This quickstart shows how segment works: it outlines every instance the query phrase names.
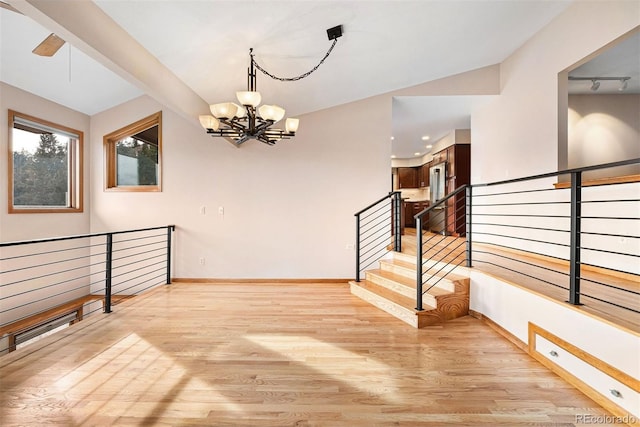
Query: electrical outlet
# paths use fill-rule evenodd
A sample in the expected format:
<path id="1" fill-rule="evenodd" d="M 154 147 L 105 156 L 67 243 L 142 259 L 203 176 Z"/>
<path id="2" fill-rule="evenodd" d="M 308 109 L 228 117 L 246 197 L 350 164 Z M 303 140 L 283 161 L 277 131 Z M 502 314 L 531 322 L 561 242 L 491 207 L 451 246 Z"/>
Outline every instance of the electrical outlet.
<path id="1" fill-rule="evenodd" d="M 205 259 L 204 257 L 200 257 L 199 260 L 200 265 L 205 265 Z"/>
<path id="2" fill-rule="evenodd" d="M 205 215 L 206 215 L 206 206 L 201 206 L 200 209 L 200 214 Z"/>
<path id="3" fill-rule="evenodd" d="M 225 207 L 221 206 L 218 209 L 218 214 L 220 215 L 224 215 L 224 208 Z"/>

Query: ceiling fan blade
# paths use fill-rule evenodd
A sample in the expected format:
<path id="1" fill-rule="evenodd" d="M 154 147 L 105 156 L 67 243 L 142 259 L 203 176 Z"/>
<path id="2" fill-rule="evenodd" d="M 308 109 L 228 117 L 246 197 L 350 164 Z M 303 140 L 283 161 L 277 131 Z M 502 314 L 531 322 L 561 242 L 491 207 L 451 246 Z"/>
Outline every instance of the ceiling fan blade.
<path id="1" fill-rule="evenodd" d="M 0 1 L 0 8 L 3 8 L 11 11 L 16 13 L 23 14 L 10 5 L 2 1 Z"/>
<path id="2" fill-rule="evenodd" d="M 65 44 L 64 40 L 52 33 L 39 44 L 32 52 L 37 55 L 51 57 Z"/>

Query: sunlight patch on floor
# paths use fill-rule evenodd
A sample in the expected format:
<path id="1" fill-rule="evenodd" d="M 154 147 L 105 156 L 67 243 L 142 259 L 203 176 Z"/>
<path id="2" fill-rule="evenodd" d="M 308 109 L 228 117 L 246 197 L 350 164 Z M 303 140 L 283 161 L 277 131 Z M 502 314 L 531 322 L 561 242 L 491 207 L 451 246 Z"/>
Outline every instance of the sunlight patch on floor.
<path id="1" fill-rule="evenodd" d="M 59 378 L 55 383 L 58 392 L 73 398 L 83 403 L 74 407 L 73 416 L 78 425 L 100 415 L 104 415 L 124 417 L 147 418 L 174 416 L 188 418 L 206 418 L 213 404 L 231 412 L 240 412 L 239 406 L 231 402 L 212 385 L 191 375 L 189 371 L 135 333 L 131 333 L 105 350 L 96 355 L 72 371 Z M 199 392 L 194 400 L 194 389 Z M 127 364 L 122 364 L 119 360 L 127 360 Z"/>
<path id="2" fill-rule="evenodd" d="M 307 336 L 263 334 L 253 334 L 243 336 L 248 340 L 269 350 L 340 382 L 345 383 L 362 392 L 375 395 L 387 402 L 396 403 L 400 401 L 396 396 L 399 391 L 394 380 L 388 380 L 393 377 L 393 369 L 387 365 L 368 357 L 351 352 L 335 345 L 317 340 Z M 363 373 L 367 374 L 368 382 L 363 382 Z"/>

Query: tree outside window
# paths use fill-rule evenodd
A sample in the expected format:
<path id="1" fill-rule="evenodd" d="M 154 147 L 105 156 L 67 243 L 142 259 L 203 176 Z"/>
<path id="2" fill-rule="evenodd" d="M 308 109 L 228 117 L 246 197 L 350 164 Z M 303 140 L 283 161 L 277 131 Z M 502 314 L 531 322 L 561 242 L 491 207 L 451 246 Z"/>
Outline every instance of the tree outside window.
<path id="1" fill-rule="evenodd" d="M 105 189 L 109 191 L 161 191 L 161 157 L 162 149 L 161 126 L 161 111 L 137 122 L 104 136 L 106 173 L 105 180 Z"/>
<path id="2" fill-rule="evenodd" d="M 9 114 L 10 128 L 10 151 L 9 180 L 10 184 L 9 205 L 9 213 L 82 212 L 81 195 L 81 155 L 82 133 L 28 116 L 10 110 Z"/>

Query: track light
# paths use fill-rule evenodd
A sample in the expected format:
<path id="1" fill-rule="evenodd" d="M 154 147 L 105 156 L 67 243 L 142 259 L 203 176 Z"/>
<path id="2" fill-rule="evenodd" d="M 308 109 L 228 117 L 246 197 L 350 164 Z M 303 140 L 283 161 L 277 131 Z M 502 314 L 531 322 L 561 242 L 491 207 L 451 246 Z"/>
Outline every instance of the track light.
<path id="1" fill-rule="evenodd" d="M 618 91 L 623 91 L 627 89 L 628 85 L 628 81 L 632 78 L 628 76 L 620 77 L 599 77 L 595 76 L 591 77 L 581 77 L 569 76 L 567 80 L 574 81 L 591 81 L 590 90 L 595 92 L 599 89 L 602 81 L 616 81 L 620 82 L 618 89 Z"/>
<path id="2" fill-rule="evenodd" d="M 618 89 L 618 91 L 623 91 L 627 89 L 628 85 L 627 80 L 629 79 L 623 79 L 625 78 L 621 79 L 620 80 L 620 85 Z"/>

